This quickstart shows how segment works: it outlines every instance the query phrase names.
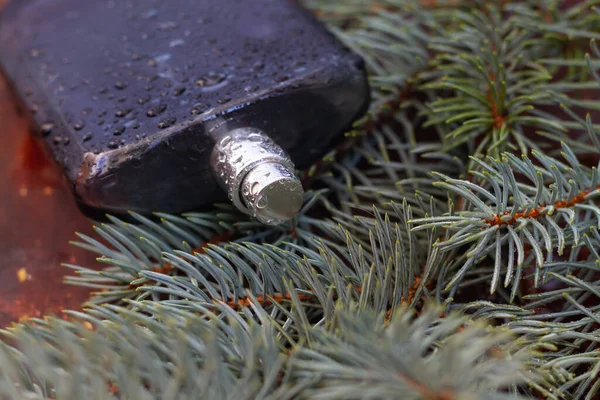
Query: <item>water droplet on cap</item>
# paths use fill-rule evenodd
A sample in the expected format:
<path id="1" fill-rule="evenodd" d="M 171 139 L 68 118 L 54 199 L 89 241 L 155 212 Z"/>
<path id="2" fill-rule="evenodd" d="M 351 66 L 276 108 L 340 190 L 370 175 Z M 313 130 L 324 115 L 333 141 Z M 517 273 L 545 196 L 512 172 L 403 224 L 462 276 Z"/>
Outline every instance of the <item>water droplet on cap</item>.
<path id="1" fill-rule="evenodd" d="M 231 136 L 226 136 L 221 140 L 220 145 L 223 147 L 228 146 L 232 139 Z"/>
<path id="2" fill-rule="evenodd" d="M 260 195 L 257 200 L 256 204 L 256 208 L 259 209 L 263 209 L 268 206 L 268 201 L 267 196 Z"/>

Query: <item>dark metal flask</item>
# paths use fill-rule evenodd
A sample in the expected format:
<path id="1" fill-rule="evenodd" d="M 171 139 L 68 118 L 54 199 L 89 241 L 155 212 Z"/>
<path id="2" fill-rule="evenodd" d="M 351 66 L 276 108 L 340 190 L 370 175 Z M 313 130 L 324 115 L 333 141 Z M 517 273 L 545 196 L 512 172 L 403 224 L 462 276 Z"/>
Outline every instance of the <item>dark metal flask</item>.
<path id="1" fill-rule="evenodd" d="M 305 10 L 290 0 L 15 0 L 0 15 L 0 64 L 20 99 L 31 112 L 33 122 L 68 179 L 80 205 L 112 212 L 131 210 L 143 213 L 156 211 L 178 213 L 229 198 L 241 210 L 268 224 L 276 224 L 291 218 L 301 206 L 302 188 L 293 171 L 308 166 L 324 154 L 357 117 L 365 112 L 368 101 L 368 85 L 362 59 L 347 49 Z"/>

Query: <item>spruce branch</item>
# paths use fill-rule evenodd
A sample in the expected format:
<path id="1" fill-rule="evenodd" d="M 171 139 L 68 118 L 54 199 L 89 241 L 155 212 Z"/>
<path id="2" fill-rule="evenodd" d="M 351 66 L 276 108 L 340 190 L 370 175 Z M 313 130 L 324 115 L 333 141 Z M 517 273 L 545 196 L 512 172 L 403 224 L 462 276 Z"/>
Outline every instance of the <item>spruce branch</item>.
<path id="1" fill-rule="evenodd" d="M 534 354 L 510 342 L 506 332 L 495 331 L 480 323 L 470 324 L 468 318 L 455 314 L 440 318 L 441 308 L 429 307 L 416 319 L 407 309 L 398 310 L 388 322 L 380 315 L 356 305 L 337 306 L 328 326 L 306 328 L 306 341 L 291 342 L 278 334 L 269 314 L 254 300 L 239 313 L 220 302 L 207 308 L 191 302 L 185 310 L 152 302 L 131 303 L 134 310 L 112 306 L 94 307 L 84 313 L 71 313 L 73 321 L 52 318 L 32 321 L 4 332 L 18 343 L 19 349 L 4 344 L 0 351 L 3 382 L 0 386 L 3 396 L 37 399 L 48 398 L 169 398 L 186 399 L 199 398 L 220 399 L 365 398 L 369 389 L 372 397 L 389 398 L 405 392 L 407 398 L 443 399 L 462 398 L 518 398 L 504 390 L 512 392 L 515 384 L 532 379 L 525 366 Z"/>
<path id="2" fill-rule="evenodd" d="M 426 293 L 425 287 L 435 275 L 435 253 L 429 254 L 428 247 L 417 246 L 421 239 L 409 230 L 407 222 L 412 216 L 411 207 L 405 203 L 392 206 L 391 216 L 373 209 L 374 219 L 362 219 L 346 221 L 346 227 L 322 220 L 318 225 L 325 236 L 317 235 L 307 229 L 302 216 L 298 217 L 294 236 L 272 244 L 256 244 L 245 236 L 242 241 L 208 245 L 196 250 L 181 240 L 190 237 L 197 223 L 203 225 L 207 221 L 192 213 L 187 219 L 169 218 L 169 223 L 162 226 L 137 215 L 147 226 L 133 228 L 112 216 L 112 222 L 96 229 L 107 243 L 82 236 L 87 242 L 78 244 L 91 251 L 104 255 L 98 260 L 108 266 L 102 270 L 66 265 L 76 271 L 76 276 L 66 278 L 69 283 L 93 287 L 101 290 L 88 302 L 97 304 L 115 301 L 119 304 L 126 299 L 138 301 L 149 299 L 173 305 L 191 302 L 210 303 L 214 300 L 222 301 L 233 307 L 244 306 L 248 300 L 243 293 L 248 290 L 264 305 L 290 304 L 290 291 L 283 282 L 292 282 L 294 288 L 300 291 L 303 301 L 326 318 L 330 312 L 332 298 L 346 302 L 358 301 L 379 311 L 391 312 L 402 304 L 417 305 Z M 317 224 L 312 218 L 306 217 L 310 226 Z M 374 287 L 374 282 L 382 282 Z"/>
<path id="3" fill-rule="evenodd" d="M 320 175 L 317 181 L 327 185 L 330 191 L 327 196 L 341 209 L 336 211 L 334 205 L 329 206 L 330 212 L 337 218 L 353 215 L 364 208 L 368 213 L 374 204 L 381 209 L 389 209 L 389 203 L 393 201 L 399 203 L 405 200 L 414 207 L 414 212 L 421 213 L 421 201 L 418 197 L 426 199 L 431 195 L 439 208 L 444 206 L 445 192 L 430 185 L 432 181 L 428 173 L 436 169 L 452 175 L 460 175 L 464 167 L 460 161 L 440 151 L 440 146 L 436 143 L 429 143 L 424 141 L 412 143 L 411 137 L 415 137 L 415 130 L 407 111 L 401 110 L 392 115 L 393 119 L 355 140 L 350 154 L 343 155 L 330 164 L 331 173 Z M 406 135 L 400 136 L 396 133 L 401 129 Z"/>
<path id="4" fill-rule="evenodd" d="M 396 398 L 400 392 L 405 399 L 488 399 L 517 398 L 511 386 L 518 382 L 530 379 L 519 364 L 528 352 L 507 348 L 506 332 L 489 332 L 483 324 L 463 325 L 469 321 L 453 315 L 439 320 L 439 309 L 427 308 L 416 318 L 405 310 L 398 310 L 387 327 L 381 316 L 365 314 L 359 311 L 336 314 L 336 336 L 321 328 L 314 329 L 312 347 L 300 349 L 292 363 L 301 370 L 294 372 L 303 378 L 318 377 L 307 391 L 309 398 L 332 399 Z M 465 370 L 472 370 L 477 364 L 477 372 L 466 377 Z"/>
<path id="5" fill-rule="evenodd" d="M 582 83 L 576 83 L 572 84 L 566 83 L 561 84 L 558 90 L 562 90 L 561 97 L 563 104 L 560 104 L 562 108 L 572 120 L 569 125 L 575 129 L 583 131 L 583 134 L 567 142 L 582 153 L 591 153 L 586 139 L 591 139 L 595 152 L 600 154 L 600 142 L 599 138 L 600 126 L 593 123 L 590 111 L 600 110 L 600 102 L 595 100 L 583 99 L 579 99 L 570 93 L 576 90 L 593 93 L 600 88 L 600 76 L 598 72 L 600 69 L 600 50 L 594 38 L 590 42 L 590 53 L 586 53 L 585 57 L 580 62 L 589 72 L 593 79 Z M 581 117 L 583 107 L 586 116 Z M 560 85 L 554 85 L 555 90 Z"/>
<path id="6" fill-rule="evenodd" d="M 600 370 L 600 332 L 598 323 L 600 319 L 600 309 L 597 304 L 600 297 L 600 281 L 597 276 L 598 268 L 585 263 L 572 263 L 567 270 L 557 270 L 548 274 L 549 280 L 544 291 L 522 297 L 522 306 L 476 302 L 471 303 L 459 308 L 465 311 L 470 311 L 473 315 L 495 321 L 519 336 L 521 343 L 525 347 L 529 344 L 546 350 L 538 353 L 536 360 L 536 369 L 549 385 L 545 388 L 536 383 L 532 385 L 534 390 L 550 399 L 571 398 L 594 399 L 600 391 L 600 387 L 597 382 Z M 553 391 L 548 391 L 547 387 L 555 387 Z"/>
<path id="7" fill-rule="evenodd" d="M 440 180 L 434 184 L 462 198 L 468 204 L 461 210 L 451 211 L 438 216 L 416 219 L 412 221 L 416 230 L 438 227 L 451 231 L 450 237 L 435 244 L 442 252 L 468 246 L 465 263 L 446 284 L 446 290 L 461 282 L 470 268 L 487 256 L 494 260 L 494 270 L 490 290 L 493 294 L 503 278 L 504 286 L 513 285 L 511 299 L 515 297 L 525 268 L 535 266 L 535 287 L 544 282 L 544 265 L 553 262 L 555 257 L 564 255 L 565 249 L 581 247 L 587 248 L 593 254 L 597 254 L 598 242 L 588 236 L 582 242 L 582 237 L 589 232 L 591 224 L 597 228 L 600 224 L 600 209 L 597 204 L 600 190 L 597 168 L 587 168 L 579 163 L 575 154 L 563 143 L 563 162 L 538 152 L 531 153 L 539 165 L 535 165 L 529 157 L 524 156 L 520 159 L 509 153 L 505 153 L 501 162 L 491 157 L 485 162 L 474 158 L 479 168 L 473 171 L 474 181 L 458 180 L 438 173 L 434 175 Z"/>
<path id="8" fill-rule="evenodd" d="M 596 10 L 600 4 L 599 0 L 587 0 L 574 2 L 565 8 L 564 2 L 556 0 L 541 2 L 536 2 L 535 7 L 528 6 L 528 2 L 510 2 L 506 8 L 516 16 L 516 24 L 539 37 L 543 36 L 544 40 L 530 40 L 531 48 L 534 55 L 543 58 L 541 62 L 549 68 L 553 76 L 559 74 L 562 81 L 587 81 L 587 72 L 579 62 L 583 58 L 590 40 L 598 37 L 598 32 L 600 28 L 600 16 Z M 571 63 L 566 71 L 559 68 L 567 63 Z"/>
<path id="9" fill-rule="evenodd" d="M 528 43 L 533 37 L 532 33 L 519 27 L 514 16 L 506 17 L 502 9 L 491 7 L 485 10 L 453 10 L 446 19 L 452 28 L 432 37 L 429 47 L 436 52 L 431 71 L 420 74 L 423 90 L 432 92 L 432 99 L 421 113 L 427 117 L 426 126 L 435 126 L 442 133 L 445 152 L 464 144 L 474 145 L 471 154 L 477 157 L 491 155 L 497 158 L 506 150 L 515 150 L 525 154 L 531 149 L 541 149 L 530 133 L 537 131 L 546 131 L 558 138 L 564 136 L 565 128 L 554 118 L 547 118 L 547 114 L 541 111 L 542 106 L 551 104 L 553 96 L 544 88 L 551 78 L 549 71 L 540 64 L 528 57 Z M 438 96 L 446 91 L 448 96 Z"/>
<path id="10" fill-rule="evenodd" d="M 85 314 L 72 312 L 75 321 L 69 322 L 56 318 L 30 322 L 4 333 L 18 342 L 18 349 L 3 344 L 1 353 L 4 384 L 0 386 L 4 397 L 39 399 L 48 398 L 61 399 L 87 398 L 92 399 L 135 398 L 192 399 L 200 397 L 214 399 L 241 398 L 284 398 L 285 389 L 278 387 L 277 382 L 284 367 L 285 355 L 272 325 L 246 322 L 225 306 L 217 306 L 210 309 L 191 304 L 192 312 L 146 302 L 132 304 L 136 311 L 110 306 L 90 308 Z M 264 311 L 254 308 L 257 320 L 267 321 L 269 317 Z M 36 363 L 26 362 L 34 358 Z"/>

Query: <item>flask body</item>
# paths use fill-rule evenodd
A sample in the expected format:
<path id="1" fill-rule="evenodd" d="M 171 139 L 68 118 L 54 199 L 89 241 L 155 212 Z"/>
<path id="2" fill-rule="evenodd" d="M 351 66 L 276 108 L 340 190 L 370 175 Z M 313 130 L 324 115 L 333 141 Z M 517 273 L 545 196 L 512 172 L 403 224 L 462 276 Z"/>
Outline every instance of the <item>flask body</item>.
<path id="1" fill-rule="evenodd" d="M 305 10 L 290 0 L 171 0 L 167 1 L 57 0 L 22 0 L 12 2 L 0 15 L 0 64 L 18 97 L 30 112 L 35 128 L 61 167 L 81 205 L 113 212 L 132 210 L 139 212 L 183 212 L 226 199 L 226 194 L 219 186 L 210 170 L 211 151 L 218 140 L 232 130 L 251 127 L 265 132 L 290 155 L 297 168 L 304 168 L 319 159 L 368 105 L 368 86 L 362 60 L 346 48 Z"/>

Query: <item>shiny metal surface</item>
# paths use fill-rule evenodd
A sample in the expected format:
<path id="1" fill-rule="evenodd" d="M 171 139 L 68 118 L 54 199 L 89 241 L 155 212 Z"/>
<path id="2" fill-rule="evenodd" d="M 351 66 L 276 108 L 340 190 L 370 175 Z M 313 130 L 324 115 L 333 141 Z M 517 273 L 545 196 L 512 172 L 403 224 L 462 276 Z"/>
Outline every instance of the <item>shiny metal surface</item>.
<path id="1" fill-rule="evenodd" d="M 284 150 L 280 147 L 263 132 L 254 128 L 240 128 L 229 132 L 216 143 L 211 155 L 211 167 L 219 183 L 227 192 L 230 199 L 239 210 L 258 219 L 262 223 L 269 225 L 278 225 L 294 217 L 302 205 L 303 191 L 301 183 L 294 173 L 294 166 L 289 157 Z"/>

